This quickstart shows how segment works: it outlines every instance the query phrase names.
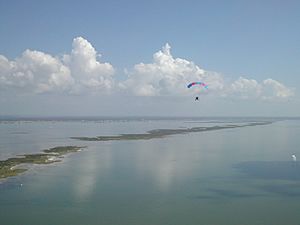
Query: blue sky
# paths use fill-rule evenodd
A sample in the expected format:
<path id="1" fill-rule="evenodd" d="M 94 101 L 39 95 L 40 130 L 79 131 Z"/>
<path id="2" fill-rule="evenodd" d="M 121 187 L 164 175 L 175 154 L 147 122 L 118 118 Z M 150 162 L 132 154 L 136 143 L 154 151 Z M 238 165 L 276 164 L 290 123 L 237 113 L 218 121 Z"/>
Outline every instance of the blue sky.
<path id="1" fill-rule="evenodd" d="M 123 112 L 127 115 L 146 114 L 152 115 L 151 109 L 131 111 L 130 108 L 139 108 L 134 103 L 140 101 L 142 105 L 146 102 L 151 103 L 158 114 L 170 114 L 167 109 L 172 109 L 175 115 L 187 114 L 180 108 L 187 107 L 195 108 L 186 100 L 180 100 L 180 93 L 171 89 L 166 92 L 162 90 L 162 86 L 157 86 L 156 79 L 169 82 L 174 73 L 176 82 L 186 81 L 200 78 L 212 82 L 213 96 L 203 96 L 202 101 L 210 105 L 210 111 L 197 108 L 188 114 L 204 116 L 208 114 L 221 115 L 223 110 L 225 115 L 292 115 L 297 116 L 300 111 L 297 95 L 299 84 L 300 32 L 298 23 L 300 19 L 300 1 L 138 1 L 6 1 L 0 0 L 0 54 L 12 63 L 22 61 L 22 65 L 8 71 L 0 66 L 0 74 L 6 82 L 0 85 L 2 95 L 1 102 L 5 109 L 0 110 L 0 114 L 20 114 L 20 110 L 29 115 L 46 114 L 73 114 L 75 109 L 87 103 L 82 98 L 89 99 L 92 103 L 85 107 L 93 110 L 82 111 L 78 110 L 78 114 L 118 114 L 118 106 L 108 104 L 120 92 L 125 99 L 119 105 L 124 109 L 123 105 L 128 100 L 131 107 Z M 76 88 L 62 87 L 61 83 L 55 83 L 55 88 L 49 86 L 51 74 L 45 74 L 43 79 L 37 78 L 44 86 L 34 93 L 27 91 L 33 88 L 22 81 L 22 89 L 15 90 L 16 72 L 33 73 L 34 79 L 44 71 L 34 74 L 38 70 L 34 67 L 26 71 L 24 64 L 32 65 L 33 57 L 46 57 L 30 52 L 20 61 L 25 50 L 41 52 L 50 56 L 48 64 L 51 68 L 58 67 L 69 70 L 67 80 L 77 84 Z M 95 60 L 108 63 L 112 67 L 102 70 L 98 68 L 91 74 L 75 74 L 75 68 L 80 68 L 74 63 L 81 59 L 71 54 L 76 47 L 89 45 L 102 56 Z M 167 55 L 168 51 L 162 51 L 167 42 L 171 47 L 171 59 L 183 59 L 193 64 L 192 75 L 188 74 L 190 66 L 176 68 L 183 71 L 184 80 L 175 70 L 168 70 L 175 65 L 164 64 L 165 69 L 157 70 L 162 58 L 155 60 L 152 55 L 160 51 Z M 119 92 L 110 91 L 103 93 L 103 86 L 90 95 L 78 85 L 86 76 L 95 77 L 97 72 L 97 81 L 108 79 L 105 88 L 114 86 L 123 89 Z M 52 103 L 47 112 L 40 111 L 40 106 L 58 96 L 62 97 L 59 103 Z M 74 101 L 73 110 L 58 111 L 60 104 L 69 104 Z M 96 96 L 102 100 L 107 109 L 101 110 L 98 102 L 94 106 L 92 99 Z M 239 108 L 243 105 L 250 105 L 249 109 L 236 113 L 231 108 Z M 131 85 L 139 86 L 141 91 L 130 93 Z M 248 96 L 246 92 L 253 90 L 260 92 L 255 96 Z M 137 70 L 135 66 L 141 63 L 148 64 L 145 68 Z M 270 87 L 273 94 L 265 96 L 266 86 Z M 51 57 L 60 59 L 53 66 Z M 69 55 L 69 62 L 62 59 L 64 55 Z M 85 80 L 84 85 L 90 85 L 92 80 Z M 211 78 L 211 73 L 217 73 L 219 77 Z M 183 90 L 182 95 L 188 99 L 188 94 Z M 224 102 L 225 108 L 220 109 L 220 102 Z M 150 72 L 160 73 L 159 78 Z M 165 100 L 170 107 L 164 108 Z M 225 106 L 229 103 L 235 102 L 233 106 Z M 140 79 L 149 75 L 149 79 Z M 46 88 L 44 84 L 49 77 Z M 192 99 L 197 94 L 193 92 Z M 22 102 L 29 102 L 23 106 Z M 221 82 L 224 87 L 218 86 Z M 204 73 L 196 68 L 200 68 Z"/>

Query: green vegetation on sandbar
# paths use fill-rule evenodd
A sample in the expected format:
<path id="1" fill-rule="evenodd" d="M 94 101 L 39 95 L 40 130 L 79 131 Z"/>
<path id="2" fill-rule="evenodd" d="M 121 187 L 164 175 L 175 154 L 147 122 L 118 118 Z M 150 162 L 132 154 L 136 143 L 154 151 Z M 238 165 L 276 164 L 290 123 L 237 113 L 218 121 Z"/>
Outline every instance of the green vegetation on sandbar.
<path id="1" fill-rule="evenodd" d="M 86 147 L 72 146 L 61 146 L 52 148 L 44 150 L 43 149 L 43 153 L 32 154 L 28 154 L 20 155 L 20 157 L 15 157 L 0 161 L 0 179 L 18 175 L 19 174 L 24 172 L 28 170 L 25 168 L 18 168 L 23 164 L 48 164 L 61 161 L 61 158 L 63 158 L 63 155 L 73 152 L 75 152 L 79 151 L 83 148 L 85 148 Z"/>
<path id="2" fill-rule="evenodd" d="M 240 125 L 226 125 L 222 126 L 202 127 L 198 127 L 182 129 L 159 129 L 148 131 L 147 133 L 141 134 L 123 134 L 115 136 L 108 136 L 86 137 L 72 137 L 70 138 L 75 139 L 83 141 L 104 141 L 125 140 L 147 140 L 157 138 L 162 138 L 170 135 L 179 134 L 183 134 L 195 132 L 201 132 L 217 130 L 226 129 L 239 128 L 251 126 L 266 125 L 273 123 L 271 122 L 251 122 L 251 123 Z"/>

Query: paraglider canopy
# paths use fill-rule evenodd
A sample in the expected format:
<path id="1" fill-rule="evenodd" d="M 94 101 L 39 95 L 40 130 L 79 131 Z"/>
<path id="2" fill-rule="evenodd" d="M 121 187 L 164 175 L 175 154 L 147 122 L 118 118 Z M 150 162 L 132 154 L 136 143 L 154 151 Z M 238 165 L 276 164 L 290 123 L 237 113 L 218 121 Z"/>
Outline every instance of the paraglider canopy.
<path id="1" fill-rule="evenodd" d="M 204 83 L 202 82 L 193 82 L 187 85 L 189 86 L 186 87 L 190 88 L 195 85 L 199 85 L 205 87 L 207 90 L 208 86 Z"/>

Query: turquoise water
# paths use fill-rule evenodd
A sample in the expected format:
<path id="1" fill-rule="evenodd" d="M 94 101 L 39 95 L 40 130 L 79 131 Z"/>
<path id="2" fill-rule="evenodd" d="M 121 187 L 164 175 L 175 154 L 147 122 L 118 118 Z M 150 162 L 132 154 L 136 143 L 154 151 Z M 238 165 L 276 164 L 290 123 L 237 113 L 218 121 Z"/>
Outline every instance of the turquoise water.
<path id="1" fill-rule="evenodd" d="M 292 161 L 292 154 L 300 157 L 300 121 L 296 120 L 277 121 L 270 125 L 239 128 L 170 136 L 160 139 L 130 141 L 86 142 L 68 139 L 72 136 L 91 136 L 127 133 L 142 133 L 148 130 L 162 128 L 176 128 L 221 125 L 220 121 L 195 121 L 191 119 L 173 120 L 156 120 L 91 121 L 45 121 L 0 123 L 0 158 L 4 159 L 21 153 L 38 152 L 43 149 L 63 145 L 87 145 L 87 150 L 69 155 L 62 162 L 50 165 L 34 166 L 22 176 L 12 178 L 0 183 L 0 218 L 1 224 L 17 225 L 22 224 L 38 225 L 43 224 L 58 224 L 87 225 L 106 224 L 147 225 L 151 224 L 164 225 L 200 224 L 209 225 L 233 225 L 300 224 L 300 177 L 300 164 Z"/>

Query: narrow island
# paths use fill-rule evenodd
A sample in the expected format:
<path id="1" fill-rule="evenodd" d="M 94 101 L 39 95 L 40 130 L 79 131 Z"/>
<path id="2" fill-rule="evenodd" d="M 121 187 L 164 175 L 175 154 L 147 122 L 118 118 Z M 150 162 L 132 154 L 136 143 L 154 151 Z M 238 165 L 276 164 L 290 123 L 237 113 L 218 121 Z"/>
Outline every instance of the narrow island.
<path id="1" fill-rule="evenodd" d="M 49 164 L 61 161 L 64 155 L 71 153 L 80 151 L 87 146 L 59 146 L 52 148 L 43 150 L 41 153 L 31 154 L 26 154 L 20 155 L 16 157 L 9 158 L 0 162 L 0 180 L 6 178 L 19 175 L 29 169 L 21 166 L 27 164 Z M 72 137 L 70 138 L 85 141 L 106 141 L 129 140 L 147 140 L 157 138 L 161 138 L 172 135 L 179 134 L 185 134 L 197 132 L 202 132 L 218 130 L 225 129 L 230 129 L 271 124 L 272 122 L 266 121 L 268 122 L 253 122 L 245 124 L 239 125 L 234 125 L 232 124 L 220 126 L 204 127 L 198 127 L 179 129 L 159 129 L 151 130 L 146 133 L 140 134 L 122 134 L 114 136 L 108 136 L 86 137 Z"/>
<path id="2" fill-rule="evenodd" d="M 147 140 L 157 138 L 162 138 L 170 135 L 179 134 L 184 134 L 198 132 L 212 131 L 216 130 L 227 129 L 239 128 L 252 126 L 267 125 L 273 123 L 269 121 L 265 121 L 267 122 L 253 122 L 241 125 L 231 125 L 233 124 L 221 126 L 203 127 L 197 127 L 181 129 L 159 129 L 151 130 L 146 133 L 140 134 L 122 134 L 114 136 L 107 136 L 85 137 L 71 137 L 71 139 L 75 139 L 83 141 L 105 141 L 126 140 Z"/>
<path id="3" fill-rule="evenodd" d="M 22 165 L 27 164 L 49 164 L 61 161 L 64 155 L 68 154 L 69 153 L 81 151 L 84 148 L 86 148 L 86 146 L 60 146 L 52 148 L 43 150 L 42 153 L 30 154 L 18 155 L 21 157 L 16 157 L 5 159 L 7 160 L 0 161 L 0 179 L 8 178 L 9 177 L 16 176 L 28 170 L 28 168 L 22 168 Z"/>

